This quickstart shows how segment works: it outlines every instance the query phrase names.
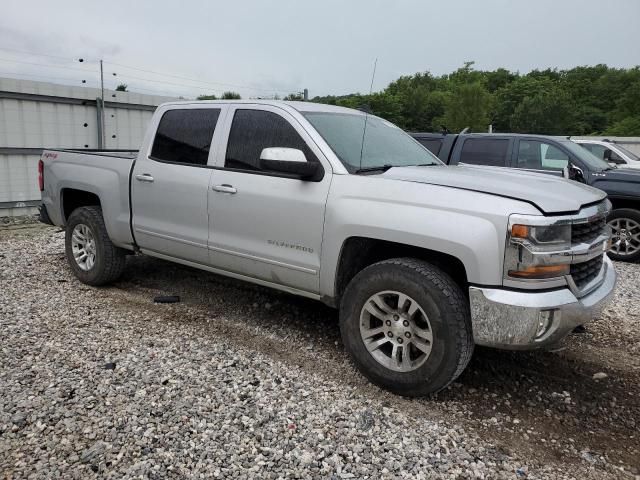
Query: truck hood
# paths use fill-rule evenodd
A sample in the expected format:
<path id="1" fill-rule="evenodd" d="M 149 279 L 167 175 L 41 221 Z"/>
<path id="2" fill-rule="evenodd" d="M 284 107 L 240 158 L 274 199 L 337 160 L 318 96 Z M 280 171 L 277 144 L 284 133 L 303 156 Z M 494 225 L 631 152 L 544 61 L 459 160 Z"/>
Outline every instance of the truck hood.
<path id="1" fill-rule="evenodd" d="M 408 167 L 393 167 L 380 176 L 386 178 L 449 187 L 485 193 L 520 200 L 534 205 L 544 214 L 578 212 L 583 205 L 595 203 L 606 198 L 606 194 L 602 191 L 580 183 L 551 175 L 507 168 L 463 165 L 455 166 L 436 166 Z"/>

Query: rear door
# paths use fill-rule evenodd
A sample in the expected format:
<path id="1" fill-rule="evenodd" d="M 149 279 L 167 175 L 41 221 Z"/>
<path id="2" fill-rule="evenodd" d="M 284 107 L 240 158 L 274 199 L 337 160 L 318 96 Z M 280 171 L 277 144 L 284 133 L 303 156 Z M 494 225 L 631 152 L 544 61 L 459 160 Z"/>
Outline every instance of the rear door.
<path id="1" fill-rule="evenodd" d="M 456 142 L 455 151 L 452 157 L 452 164 L 484 165 L 488 166 L 509 167 L 513 140 L 507 137 L 496 137 L 492 136 L 482 137 L 469 136 L 465 137 L 460 136 Z"/>
<path id="2" fill-rule="evenodd" d="M 225 129 L 226 149 L 220 153 L 218 167 L 213 172 L 209 194 L 210 233 L 209 242 L 211 264 L 223 270 L 314 293 L 318 292 L 320 263 L 325 207 L 331 180 L 331 168 L 329 163 L 301 125 L 293 116 L 281 108 L 265 105 L 239 105 L 230 109 Z M 288 147 L 302 150 L 308 162 L 320 162 L 324 173 L 318 181 L 307 181 L 288 175 L 262 170 L 259 160 L 262 149 L 270 147 Z"/>
<path id="3" fill-rule="evenodd" d="M 204 108 L 200 105 L 185 105 L 177 109 L 168 109 L 161 116 L 149 151 L 140 153 L 135 165 L 131 182 L 131 194 L 133 214 L 133 228 L 136 241 L 142 250 L 203 264 L 208 264 L 208 191 L 212 169 L 209 164 L 210 148 L 214 135 L 219 132 L 218 126 L 222 120 L 227 107 Z"/>

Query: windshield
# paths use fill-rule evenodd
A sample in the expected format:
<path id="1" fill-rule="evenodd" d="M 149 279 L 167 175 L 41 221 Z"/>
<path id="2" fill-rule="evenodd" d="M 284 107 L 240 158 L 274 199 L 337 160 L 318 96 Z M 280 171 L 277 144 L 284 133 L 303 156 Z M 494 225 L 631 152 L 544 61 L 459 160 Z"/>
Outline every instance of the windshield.
<path id="1" fill-rule="evenodd" d="M 328 144 L 350 173 L 354 173 L 358 170 L 379 167 L 392 166 L 439 165 L 443 164 L 434 155 L 398 127 L 380 118 L 370 115 L 351 114 L 320 112 L 303 112 L 304 116 L 316 129 Z M 363 133 L 366 119 L 366 129 L 363 142 Z"/>
<path id="2" fill-rule="evenodd" d="M 572 141 L 568 140 L 561 140 L 560 143 L 566 147 L 572 154 L 586 164 L 590 170 L 600 171 L 612 168 L 607 162 L 597 157 L 587 149 Z"/>
<path id="3" fill-rule="evenodd" d="M 640 157 L 636 154 L 623 147 L 618 144 L 616 144 L 616 148 L 621 151 L 631 159 L 636 161 L 640 161 Z"/>

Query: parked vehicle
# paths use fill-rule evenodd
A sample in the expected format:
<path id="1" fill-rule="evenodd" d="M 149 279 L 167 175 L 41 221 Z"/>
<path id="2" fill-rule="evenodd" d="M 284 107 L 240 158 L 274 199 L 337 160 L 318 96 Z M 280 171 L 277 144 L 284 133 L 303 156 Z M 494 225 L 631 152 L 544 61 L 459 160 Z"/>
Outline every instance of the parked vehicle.
<path id="1" fill-rule="evenodd" d="M 609 163 L 624 167 L 640 169 L 640 157 L 622 146 L 609 140 L 577 139 L 570 139 L 589 151 L 597 157 Z"/>
<path id="2" fill-rule="evenodd" d="M 640 171 L 626 168 L 616 168 L 566 138 L 537 135 L 503 134 L 451 134 L 444 136 L 437 134 L 422 134 L 411 134 L 421 143 L 429 140 L 428 148 L 438 149 L 438 157 L 444 162 L 451 165 L 464 164 L 514 168 L 554 175 L 560 177 L 564 176 L 584 184 L 598 188 L 606 192 L 614 208 L 608 217 L 608 223 L 613 232 L 613 240 L 609 256 L 615 260 L 626 261 L 636 261 L 640 259 Z M 439 148 L 435 143 L 439 137 L 442 137 Z"/>
<path id="3" fill-rule="evenodd" d="M 216 101 L 166 104 L 157 109 L 138 155 L 107 152 L 45 150 L 40 165 L 44 220 L 66 228 L 66 256 L 75 276 L 88 285 L 103 285 L 116 280 L 125 267 L 125 255 L 138 252 L 319 300 L 339 309 L 342 341 L 358 368 L 374 383 L 404 395 L 422 395 L 443 389 L 465 369 L 475 344 L 514 349 L 540 348 L 557 342 L 577 325 L 589 321 L 610 298 L 617 277 L 604 253 L 610 237 L 604 221 L 610 206 L 602 191 L 564 180 L 477 167 L 449 168 L 390 122 L 354 110 L 305 102 Z"/>

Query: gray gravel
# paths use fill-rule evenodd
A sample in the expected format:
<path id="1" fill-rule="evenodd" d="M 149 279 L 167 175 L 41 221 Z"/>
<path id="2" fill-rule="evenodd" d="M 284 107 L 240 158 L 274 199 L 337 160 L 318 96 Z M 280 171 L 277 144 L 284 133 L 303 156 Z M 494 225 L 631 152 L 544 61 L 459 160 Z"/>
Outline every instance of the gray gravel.
<path id="1" fill-rule="evenodd" d="M 375 388 L 359 376 L 348 363 L 339 340 L 335 313 L 319 304 L 148 258 L 130 258 L 125 278 L 113 287 L 97 289 L 82 285 L 70 274 L 63 256 L 63 234 L 52 228 L 0 228 L 0 478 L 532 478 L 639 478 L 637 427 L 637 355 L 640 343 L 637 333 L 640 265 L 617 265 L 624 278 L 615 304 L 582 335 L 571 338 L 562 353 L 513 354 L 479 351 L 466 374 L 445 393 L 433 399 L 406 400 Z M 590 437 L 580 415 L 592 415 L 591 407 L 610 420 L 606 427 L 596 424 Z M 602 393 L 584 414 L 582 385 Z M 176 304 L 153 304 L 154 295 L 179 294 L 183 302 Z M 589 353 L 589 363 L 578 357 L 583 350 Z M 608 378 L 592 379 L 601 370 Z M 557 378 L 544 378 L 551 370 Z M 571 370 L 563 379 L 563 367 Z"/>

